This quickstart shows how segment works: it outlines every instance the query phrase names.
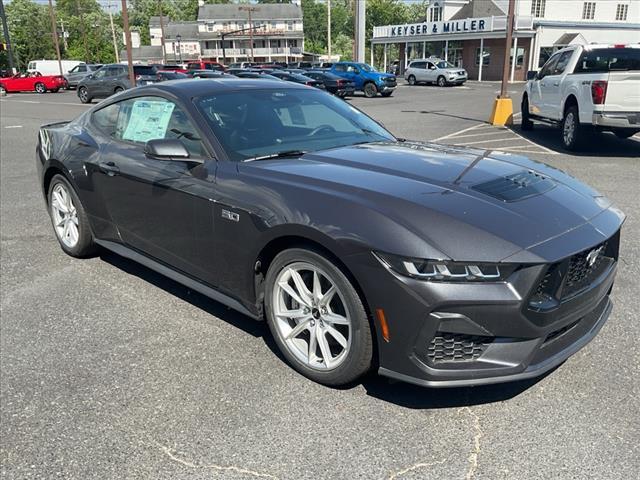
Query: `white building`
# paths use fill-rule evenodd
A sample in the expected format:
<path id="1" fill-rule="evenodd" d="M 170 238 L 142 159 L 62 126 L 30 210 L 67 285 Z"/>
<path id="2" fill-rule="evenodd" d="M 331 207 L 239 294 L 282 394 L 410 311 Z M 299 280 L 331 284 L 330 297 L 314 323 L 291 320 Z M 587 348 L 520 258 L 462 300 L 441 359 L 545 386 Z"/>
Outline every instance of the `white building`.
<path id="1" fill-rule="evenodd" d="M 199 6 L 197 22 L 171 22 L 164 18 L 164 38 L 168 61 L 195 59 L 210 60 L 227 63 L 246 61 L 266 62 L 277 61 L 293 61 L 301 59 L 304 46 L 304 37 L 302 11 L 299 4 L 211 4 Z M 161 45 L 161 26 L 159 17 L 152 17 L 149 24 L 151 45 Z"/>
<path id="2" fill-rule="evenodd" d="M 387 45 L 394 44 L 400 45 L 400 64 L 405 67 L 411 59 L 436 55 L 466 69 L 472 79 L 496 80 L 501 79 L 504 55 L 504 43 L 507 21 L 508 0 L 432 0 L 426 12 L 426 17 L 415 24 L 376 26 L 371 40 L 374 48 L 384 48 L 386 65 Z M 523 80 L 526 76 L 526 71 L 538 69 L 554 51 L 570 44 L 608 43 L 613 44 L 640 43 L 640 0 L 516 0 L 515 14 L 516 18 L 513 44 L 511 50 L 511 80 Z"/>

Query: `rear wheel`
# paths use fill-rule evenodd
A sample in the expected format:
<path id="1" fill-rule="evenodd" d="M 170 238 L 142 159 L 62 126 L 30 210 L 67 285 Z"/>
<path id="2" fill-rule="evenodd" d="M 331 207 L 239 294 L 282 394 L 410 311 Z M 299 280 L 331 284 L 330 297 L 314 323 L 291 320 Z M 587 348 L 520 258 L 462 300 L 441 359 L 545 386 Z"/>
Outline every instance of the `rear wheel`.
<path id="1" fill-rule="evenodd" d="M 437 85 L 440 87 L 445 87 L 447 84 L 446 80 L 444 76 L 439 76 L 437 80 Z"/>
<path id="2" fill-rule="evenodd" d="M 78 96 L 81 102 L 85 104 L 90 103 L 92 99 L 90 96 L 88 91 L 86 87 L 80 87 L 78 90 Z"/>
<path id="3" fill-rule="evenodd" d="M 311 250 L 296 248 L 283 251 L 277 255 L 270 266 L 266 278 L 265 300 L 267 320 L 276 343 L 282 353 L 293 368 L 310 379 L 326 385 L 337 386 L 351 383 L 370 369 L 373 353 L 371 330 L 367 315 L 360 297 L 347 277 L 333 262 L 323 255 Z"/>
<path id="4" fill-rule="evenodd" d="M 381 96 L 386 98 L 391 96 L 393 92 L 384 92 L 380 94 L 382 95 Z"/>
<path id="5" fill-rule="evenodd" d="M 34 88 L 36 93 L 41 94 L 42 94 L 46 93 L 47 89 L 45 85 L 43 83 L 39 82 L 35 84 Z"/>
<path id="6" fill-rule="evenodd" d="M 59 88 L 55 88 L 51 90 L 51 92 L 56 93 L 59 91 Z"/>
<path id="7" fill-rule="evenodd" d="M 529 116 L 529 111 L 528 98 L 524 95 L 521 105 L 521 116 L 522 114 L 521 126 L 522 130 L 529 131 L 527 130 L 532 130 L 534 125 Z"/>
<path id="8" fill-rule="evenodd" d="M 87 217 L 83 207 L 73 188 L 64 176 L 58 174 L 53 177 L 49 187 L 48 198 L 51 219 L 55 233 L 61 247 L 65 253 L 75 257 L 85 257 L 91 255 L 95 250 L 95 246 Z"/>
<path id="9" fill-rule="evenodd" d="M 566 149 L 574 151 L 579 149 L 583 140 L 583 131 L 584 129 L 580 124 L 579 120 L 578 107 L 574 105 L 567 108 L 561 125 L 562 131 L 562 141 L 563 145 Z"/>
<path id="10" fill-rule="evenodd" d="M 364 93 L 367 98 L 372 98 L 376 96 L 378 92 L 376 85 L 372 83 L 368 83 L 364 85 Z"/>
<path id="11" fill-rule="evenodd" d="M 116 87 L 114 90 L 114 94 L 117 94 L 124 91 L 125 90 L 121 87 Z"/>
<path id="12" fill-rule="evenodd" d="M 416 85 L 416 77 L 414 75 L 410 75 L 407 80 L 408 80 L 409 85 Z"/>

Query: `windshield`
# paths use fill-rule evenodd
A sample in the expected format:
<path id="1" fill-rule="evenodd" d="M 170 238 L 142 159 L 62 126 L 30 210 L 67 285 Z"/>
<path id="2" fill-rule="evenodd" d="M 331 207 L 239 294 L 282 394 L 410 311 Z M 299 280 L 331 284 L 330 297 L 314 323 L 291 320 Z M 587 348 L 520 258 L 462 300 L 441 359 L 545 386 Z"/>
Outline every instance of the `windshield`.
<path id="1" fill-rule="evenodd" d="M 229 156 L 234 162 L 296 150 L 307 152 L 376 141 L 395 141 L 394 137 L 377 123 L 344 101 L 315 89 L 271 89 L 227 92 L 199 98 L 196 102 L 197 108 L 201 111 Z"/>
<path id="2" fill-rule="evenodd" d="M 452 68 L 456 68 L 455 66 L 450 63 L 446 61 L 440 61 L 437 63 L 437 67 L 441 69 Z"/>

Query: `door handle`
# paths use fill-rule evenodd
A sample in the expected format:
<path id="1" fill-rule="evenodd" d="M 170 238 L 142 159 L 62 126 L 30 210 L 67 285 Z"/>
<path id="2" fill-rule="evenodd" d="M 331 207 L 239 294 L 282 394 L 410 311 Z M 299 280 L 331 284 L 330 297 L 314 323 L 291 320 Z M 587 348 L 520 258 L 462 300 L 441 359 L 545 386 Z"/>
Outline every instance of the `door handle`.
<path id="1" fill-rule="evenodd" d="M 109 176 L 113 176 L 118 175 L 120 172 L 119 166 L 118 168 L 115 163 L 111 161 L 107 162 L 100 162 L 99 165 L 100 171 L 107 174 Z"/>
<path id="2" fill-rule="evenodd" d="M 559 82 L 554 82 L 553 85 L 555 86 L 559 86 Z"/>

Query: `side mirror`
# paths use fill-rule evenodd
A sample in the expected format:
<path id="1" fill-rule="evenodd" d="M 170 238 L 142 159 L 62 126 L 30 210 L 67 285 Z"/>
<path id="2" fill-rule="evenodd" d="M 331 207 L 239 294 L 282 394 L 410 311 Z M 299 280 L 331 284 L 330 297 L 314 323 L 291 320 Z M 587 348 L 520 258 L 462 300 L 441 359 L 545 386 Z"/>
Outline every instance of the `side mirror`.
<path id="1" fill-rule="evenodd" d="M 184 160 L 189 158 L 189 153 L 183 143 L 178 139 L 153 139 L 155 140 L 150 140 L 146 143 L 144 151 L 146 156 L 150 158 L 162 160 Z"/>
<path id="2" fill-rule="evenodd" d="M 94 75 L 92 74 L 90 74 L 86 77 L 89 79 L 93 79 L 94 77 Z"/>
<path id="3" fill-rule="evenodd" d="M 533 80 L 537 78 L 537 71 L 528 71 L 526 76 L 527 80 Z"/>

